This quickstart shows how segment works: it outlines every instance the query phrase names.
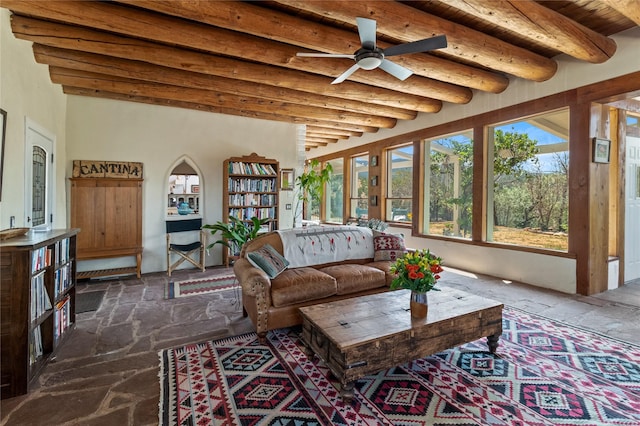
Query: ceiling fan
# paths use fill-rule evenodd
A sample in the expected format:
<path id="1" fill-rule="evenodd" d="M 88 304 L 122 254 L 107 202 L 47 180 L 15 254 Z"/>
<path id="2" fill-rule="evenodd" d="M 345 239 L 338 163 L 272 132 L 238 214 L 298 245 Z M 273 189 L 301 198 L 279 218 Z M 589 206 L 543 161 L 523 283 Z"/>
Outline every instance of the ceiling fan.
<path id="1" fill-rule="evenodd" d="M 447 43 L 446 36 L 442 35 L 389 47 L 385 49 L 376 48 L 376 21 L 371 19 L 358 17 L 356 20 L 362 47 L 353 54 L 307 53 L 297 53 L 297 56 L 304 57 L 318 57 L 349 58 L 355 60 L 356 63 L 333 81 L 332 84 L 337 84 L 342 82 L 357 70 L 361 68 L 365 70 L 371 70 L 378 67 L 402 81 L 414 73 L 406 68 L 386 59 L 386 57 L 414 53 L 425 52 L 431 50 L 447 47 Z"/>

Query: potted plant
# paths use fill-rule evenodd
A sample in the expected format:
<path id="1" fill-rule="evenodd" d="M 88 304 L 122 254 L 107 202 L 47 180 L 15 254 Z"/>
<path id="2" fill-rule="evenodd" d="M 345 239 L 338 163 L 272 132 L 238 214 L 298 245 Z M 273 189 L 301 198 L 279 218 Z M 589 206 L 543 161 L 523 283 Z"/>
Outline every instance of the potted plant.
<path id="1" fill-rule="evenodd" d="M 305 172 L 296 177 L 295 181 L 296 185 L 296 207 L 294 211 L 293 224 L 295 228 L 297 218 L 302 212 L 301 210 L 304 203 L 309 203 L 310 200 L 321 200 L 325 184 L 330 181 L 331 175 L 333 171 L 332 165 L 327 163 L 323 169 L 319 170 L 320 162 L 316 159 L 312 159 L 307 163 Z"/>
<path id="2" fill-rule="evenodd" d="M 396 275 L 391 284 L 390 289 L 397 289 L 402 288 L 411 290 L 411 300 L 410 302 L 411 314 L 413 318 L 424 318 L 427 316 L 428 308 L 427 292 L 432 290 L 439 291 L 435 286 L 440 278 L 439 274 L 443 271 L 441 258 L 434 255 L 428 250 L 418 250 L 406 253 L 403 257 L 397 259 L 395 263 L 391 265 L 390 272 Z"/>
<path id="3" fill-rule="evenodd" d="M 236 217 L 230 216 L 228 223 L 220 221 L 214 224 L 207 224 L 202 226 L 203 229 L 209 229 L 212 236 L 220 232 L 222 238 L 215 241 L 207 246 L 207 250 L 218 244 L 226 246 L 229 250 L 231 256 L 238 256 L 243 245 L 247 242 L 257 237 L 262 226 L 269 221 L 269 217 L 261 219 L 253 216 L 249 222 L 243 220 Z"/>

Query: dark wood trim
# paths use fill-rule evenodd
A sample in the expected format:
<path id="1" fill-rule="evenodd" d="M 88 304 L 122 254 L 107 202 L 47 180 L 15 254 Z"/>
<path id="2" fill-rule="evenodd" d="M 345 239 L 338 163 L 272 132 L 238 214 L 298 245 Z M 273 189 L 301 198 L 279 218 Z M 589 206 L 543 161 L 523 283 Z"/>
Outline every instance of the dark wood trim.
<path id="1" fill-rule="evenodd" d="M 417 202 L 412 202 L 412 208 L 411 235 L 413 236 L 418 235 L 421 231 L 421 226 L 423 219 L 420 206 L 424 204 L 423 193 L 422 189 L 424 185 L 424 173 L 420 173 L 421 168 L 421 164 L 423 164 L 423 158 L 429 150 L 423 149 L 424 145 L 423 140 L 417 139 L 413 141 L 413 171 L 412 200 L 417 200 Z M 413 220 L 413 218 L 417 218 L 417 220 Z"/>
<path id="2" fill-rule="evenodd" d="M 629 74 L 584 86 L 576 89 L 576 102 L 580 103 L 591 102 L 607 103 L 640 96 L 640 70 Z"/>
<path id="3" fill-rule="evenodd" d="M 487 194 L 486 178 L 487 174 L 487 169 L 486 164 L 483 160 L 486 155 L 485 130 L 483 126 L 478 125 L 473 128 L 473 141 L 474 145 L 473 160 L 474 167 L 473 174 L 473 188 L 472 205 L 480 208 L 473 207 L 472 218 L 472 229 L 471 240 L 475 242 L 480 242 L 486 240 L 487 230 L 486 216 L 487 212 L 486 198 Z"/>
<path id="4" fill-rule="evenodd" d="M 617 125 L 617 138 L 619 142 L 617 161 L 619 165 L 618 175 L 619 183 L 617 186 L 617 195 L 616 195 L 618 206 L 616 220 L 617 224 L 616 235 L 621 236 L 626 235 L 626 231 L 625 212 L 626 208 L 625 199 L 625 190 L 626 176 L 627 172 L 625 163 L 626 155 L 626 143 L 627 127 L 626 122 L 627 116 L 627 112 L 623 110 L 619 110 Z M 616 238 L 617 255 L 620 266 L 624 265 L 625 259 L 625 249 L 624 238 Z M 619 267 L 619 279 L 618 283 L 621 287 L 625 281 L 624 267 Z"/>

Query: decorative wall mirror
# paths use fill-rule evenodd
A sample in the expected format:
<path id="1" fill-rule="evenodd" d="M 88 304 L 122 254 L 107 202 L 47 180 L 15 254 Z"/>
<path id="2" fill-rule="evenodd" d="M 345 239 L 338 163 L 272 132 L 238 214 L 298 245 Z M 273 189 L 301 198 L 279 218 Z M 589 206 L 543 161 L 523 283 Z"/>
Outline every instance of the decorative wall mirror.
<path id="1" fill-rule="evenodd" d="M 169 177 L 167 193 L 167 202 L 166 204 L 168 216 L 174 216 L 178 215 L 188 217 L 201 216 L 201 204 L 200 177 L 197 171 L 185 160 L 173 168 Z"/>

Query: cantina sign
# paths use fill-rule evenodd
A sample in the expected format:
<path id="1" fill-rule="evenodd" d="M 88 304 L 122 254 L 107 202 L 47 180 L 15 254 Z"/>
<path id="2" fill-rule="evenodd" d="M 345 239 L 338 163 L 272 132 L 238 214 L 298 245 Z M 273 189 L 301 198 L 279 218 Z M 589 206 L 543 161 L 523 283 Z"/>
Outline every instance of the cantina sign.
<path id="1" fill-rule="evenodd" d="M 143 178 L 143 164 L 139 162 L 127 162 L 105 161 L 73 160 L 73 178 Z"/>

